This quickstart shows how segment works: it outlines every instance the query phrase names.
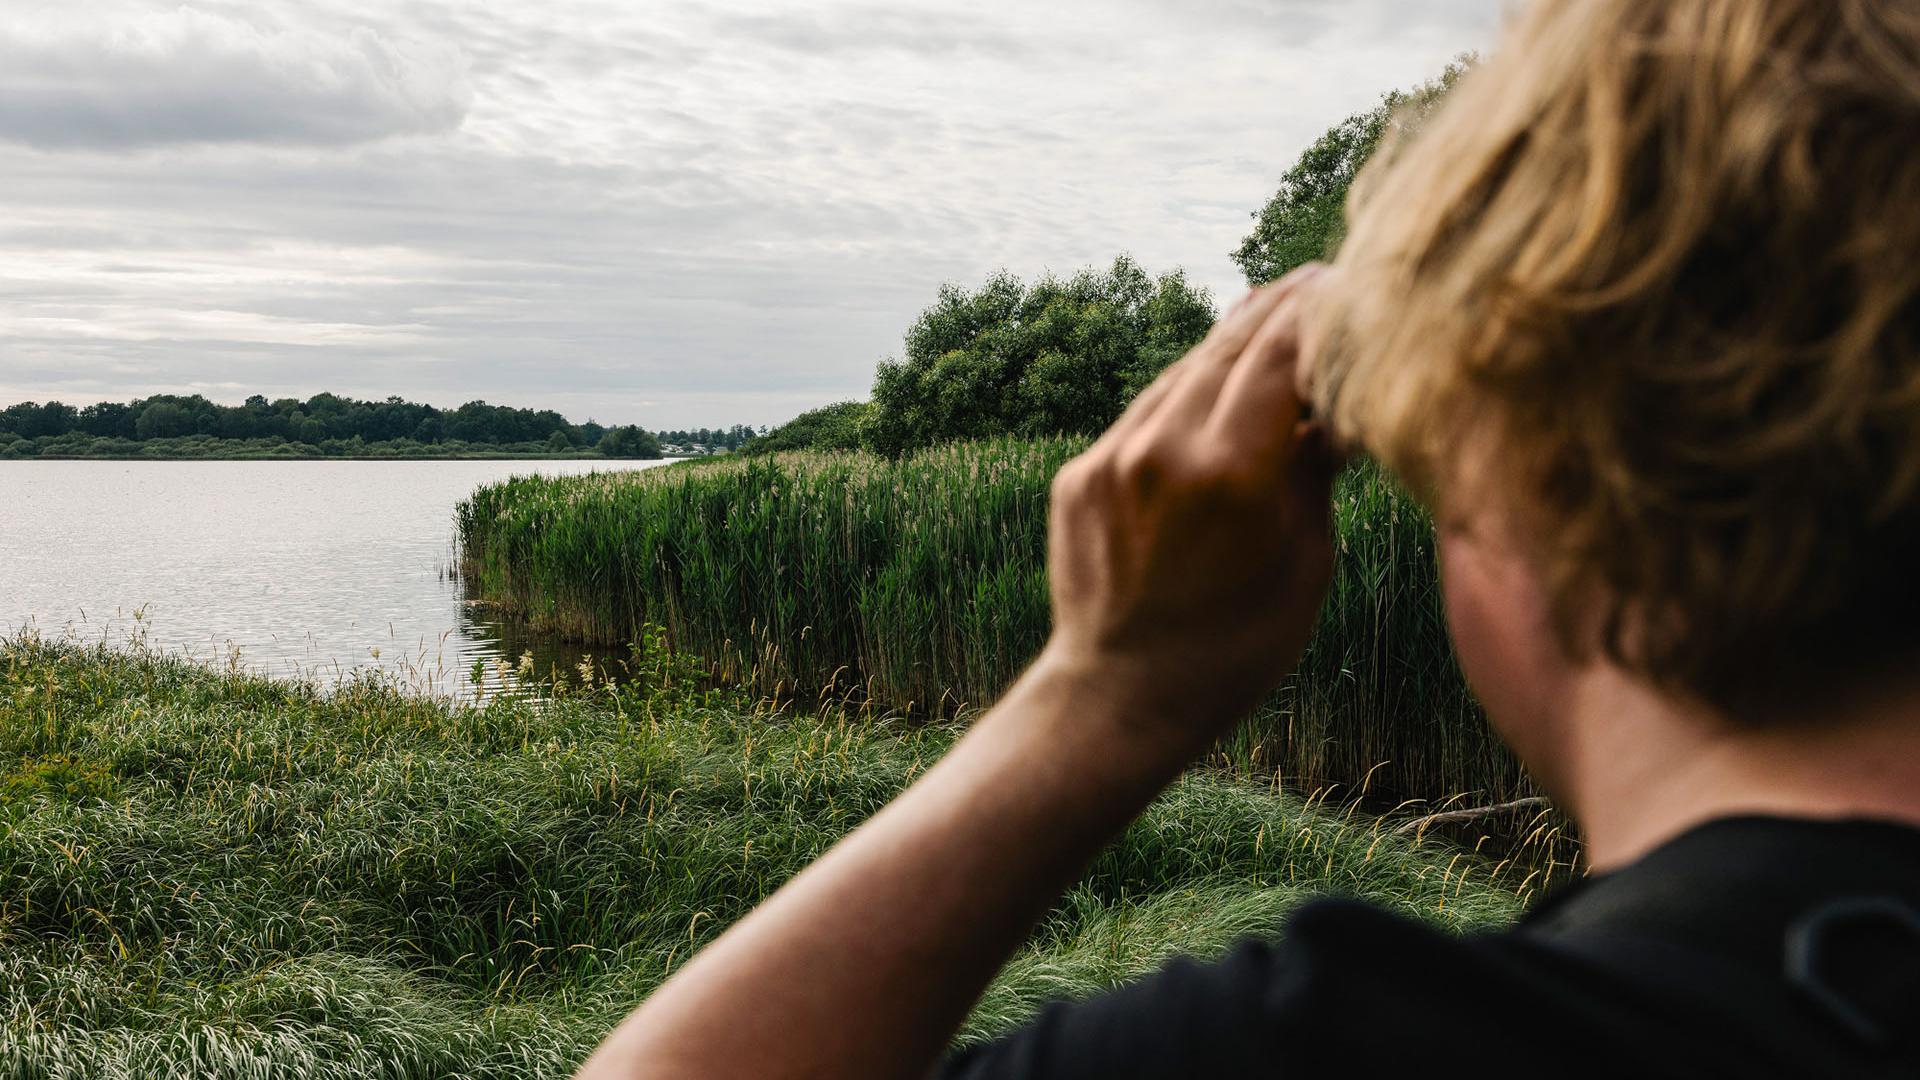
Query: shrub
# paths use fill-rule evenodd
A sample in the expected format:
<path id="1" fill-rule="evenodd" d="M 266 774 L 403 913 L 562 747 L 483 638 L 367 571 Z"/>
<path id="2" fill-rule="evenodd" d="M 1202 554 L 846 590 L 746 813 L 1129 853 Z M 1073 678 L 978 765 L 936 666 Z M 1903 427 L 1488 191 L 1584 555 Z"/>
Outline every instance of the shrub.
<path id="1" fill-rule="evenodd" d="M 803 413 L 765 435 L 756 437 L 745 444 L 745 452 L 760 455 L 797 450 L 839 451 L 861 449 L 873 408 L 868 403 L 848 401 L 826 406 Z"/>

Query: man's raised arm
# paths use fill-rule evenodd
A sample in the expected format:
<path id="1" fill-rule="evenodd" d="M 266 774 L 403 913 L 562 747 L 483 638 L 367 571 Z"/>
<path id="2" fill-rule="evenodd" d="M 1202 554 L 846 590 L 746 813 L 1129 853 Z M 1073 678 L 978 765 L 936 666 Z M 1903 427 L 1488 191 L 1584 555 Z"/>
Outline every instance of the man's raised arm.
<path id="1" fill-rule="evenodd" d="M 1333 458 L 1303 413 L 1293 382 L 1302 294 L 1320 271 L 1317 266 L 1256 292 L 1137 400 L 1106 435 L 1055 480 L 1049 544 L 1055 631 L 1036 663 L 927 775 L 709 946 L 616 1029 L 578 1074 L 585 1079 L 853 1077 L 916 1080 L 934 1068 L 978 995 L 1064 888 L 1185 766 L 1290 670 L 1304 648 L 1331 574 L 1328 520 Z"/>

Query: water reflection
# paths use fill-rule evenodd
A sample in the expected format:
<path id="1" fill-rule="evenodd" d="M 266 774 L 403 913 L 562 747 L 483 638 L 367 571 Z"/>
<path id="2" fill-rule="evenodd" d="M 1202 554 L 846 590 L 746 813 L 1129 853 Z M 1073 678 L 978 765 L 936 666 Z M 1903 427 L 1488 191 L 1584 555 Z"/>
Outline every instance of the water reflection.
<path id="1" fill-rule="evenodd" d="M 479 668 L 469 667 L 468 679 L 478 674 L 482 685 L 492 688 L 502 683 L 501 672 L 511 671 L 514 677 L 548 683 L 557 680 L 579 683 L 582 671 L 591 672 L 594 681 L 623 679 L 628 650 L 594 649 L 535 630 L 527 621 L 504 611 L 463 585 L 461 589 L 460 631 L 464 637 L 483 646 L 487 655 Z"/>

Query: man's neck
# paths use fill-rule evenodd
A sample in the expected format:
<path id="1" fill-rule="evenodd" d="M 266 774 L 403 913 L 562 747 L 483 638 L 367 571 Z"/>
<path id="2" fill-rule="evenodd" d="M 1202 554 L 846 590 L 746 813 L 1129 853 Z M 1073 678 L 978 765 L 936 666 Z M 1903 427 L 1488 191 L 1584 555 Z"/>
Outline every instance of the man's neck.
<path id="1" fill-rule="evenodd" d="M 1715 819 L 1741 814 L 1829 819 L 1870 818 L 1920 825 L 1920 692 L 1889 693 L 1836 708 L 1835 714 L 1758 728 L 1740 725 L 1711 710 L 1677 702 L 1608 668 L 1581 679 L 1565 735 L 1568 744 L 1556 788 L 1583 828 L 1589 865 L 1600 872 L 1630 863 L 1687 830 Z"/>

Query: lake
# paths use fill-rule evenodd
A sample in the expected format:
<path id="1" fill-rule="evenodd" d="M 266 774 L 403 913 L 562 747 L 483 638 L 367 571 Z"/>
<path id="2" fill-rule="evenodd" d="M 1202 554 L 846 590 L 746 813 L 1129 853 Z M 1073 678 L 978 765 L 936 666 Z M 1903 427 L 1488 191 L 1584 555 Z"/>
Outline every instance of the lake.
<path id="1" fill-rule="evenodd" d="M 326 683 L 362 668 L 382 668 L 425 690 L 462 690 L 475 661 L 513 660 L 532 650 L 545 667 L 572 659 L 564 645 L 525 636 L 516 624 L 465 602 L 453 576 L 453 506 L 478 486 L 518 474 L 566 474 L 649 467 L 663 462 L 514 461 L 0 461 L 0 633 L 30 628 L 46 636 L 122 645 L 138 637 L 154 648 L 276 675 L 313 676 Z"/>

